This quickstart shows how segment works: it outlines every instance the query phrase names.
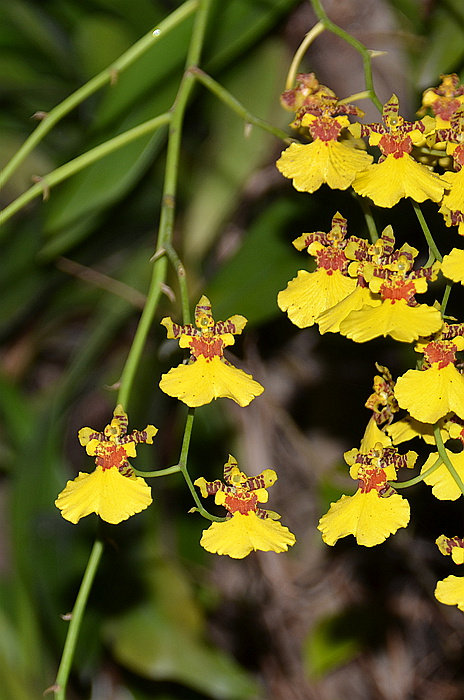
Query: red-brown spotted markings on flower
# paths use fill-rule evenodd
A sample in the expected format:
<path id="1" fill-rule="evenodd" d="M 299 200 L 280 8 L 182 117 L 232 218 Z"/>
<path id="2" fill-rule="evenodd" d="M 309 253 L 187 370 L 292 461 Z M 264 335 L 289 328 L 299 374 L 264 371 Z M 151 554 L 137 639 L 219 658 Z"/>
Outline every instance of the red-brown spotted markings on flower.
<path id="1" fill-rule="evenodd" d="M 417 303 L 414 298 L 416 291 L 416 289 L 413 281 L 406 281 L 400 278 L 394 278 L 385 281 L 380 287 L 378 292 L 382 297 L 384 299 L 388 299 L 393 303 L 398 300 L 403 299 L 410 305 Z"/>
<path id="2" fill-rule="evenodd" d="M 362 493 L 366 493 L 374 489 L 379 492 L 383 490 L 387 481 L 385 470 L 381 468 L 371 467 L 361 467 L 358 471 L 358 480 L 359 488 Z"/>
<path id="3" fill-rule="evenodd" d="M 248 513 L 252 511 L 256 511 L 258 504 L 257 494 L 244 492 L 238 492 L 234 494 L 227 494 L 224 500 L 223 506 L 232 514 L 236 512 L 244 514 Z"/>
<path id="4" fill-rule="evenodd" d="M 437 368 L 442 369 L 450 364 L 454 364 L 456 357 L 457 347 L 455 343 L 451 341 L 445 341 L 442 340 L 438 341 L 433 341 L 424 347 L 424 354 L 426 361 L 425 367 L 432 365 L 433 363 L 437 363 Z"/>
<path id="5" fill-rule="evenodd" d="M 196 337 L 197 338 L 192 338 L 189 345 L 191 349 L 192 357 L 196 359 L 201 355 L 208 361 L 215 357 L 223 357 L 224 343 L 220 338 L 216 338 Z"/>
<path id="6" fill-rule="evenodd" d="M 343 251 L 335 248 L 328 248 L 317 251 L 316 256 L 317 264 L 318 268 L 324 268 L 327 272 L 329 274 L 335 270 L 340 270 L 341 272 L 345 272 L 349 263 Z"/>

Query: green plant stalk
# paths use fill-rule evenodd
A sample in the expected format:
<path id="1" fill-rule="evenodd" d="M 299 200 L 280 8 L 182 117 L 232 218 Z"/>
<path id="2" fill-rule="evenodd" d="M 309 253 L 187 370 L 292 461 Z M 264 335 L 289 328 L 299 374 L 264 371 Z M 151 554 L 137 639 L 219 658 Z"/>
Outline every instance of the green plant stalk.
<path id="1" fill-rule="evenodd" d="M 291 63 L 287 76 L 285 86 L 285 90 L 292 88 L 295 82 L 299 66 L 305 53 L 314 40 L 325 30 L 324 24 L 322 22 L 318 22 L 305 36 L 305 37 L 296 51 Z"/>
<path id="2" fill-rule="evenodd" d="M 189 489 L 191 493 L 196 506 L 195 511 L 200 513 L 205 518 L 212 521 L 222 522 L 226 518 L 220 518 L 209 513 L 203 506 L 196 491 L 189 474 L 187 467 L 187 461 L 195 410 L 194 408 L 189 408 L 187 416 L 183 439 L 178 467 L 179 466 Z"/>
<path id="3" fill-rule="evenodd" d="M 155 254 L 155 259 L 159 255 L 167 255 L 167 256 L 177 275 L 179 286 L 181 299 L 182 315 L 184 325 L 190 324 L 190 312 L 188 292 L 186 277 L 186 272 L 185 268 L 173 246 L 169 243 L 165 243 L 163 247 Z"/>
<path id="4" fill-rule="evenodd" d="M 158 40 L 191 15 L 199 7 L 199 0 L 188 0 L 175 10 L 155 28 L 133 45 L 113 63 L 51 110 L 32 133 L 0 173 L 0 188 L 4 185 L 13 173 L 45 136 L 61 119 L 82 102 L 106 84 L 114 81 L 118 74 L 122 72 L 135 61 Z"/>
<path id="5" fill-rule="evenodd" d="M 66 688 L 70 672 L 82 619 L 90 591 L 96 574 L 103 550 L 103 542 L 97 538 L 92 549 L 72 613 L 60 664 L 53 689 L 55 694 L 55 700 L 65 700 L 66 694 Z"/>
<path id="6" fill-rule="evenodd" d="M 258 127 L 270 133 L 288 144 L 294 141 L 285 132 L 280 129 L 257 117 L 250 112 L 228 91 L 221 85 L 201 69 L 193 65 L 189 70 L 201 84 L 202 84 L 227 106 L 247 123 Z"/>
<path id="7" fill-rule="evenodd" d="M 441 312 L 443 317 L 445 317 L 447 303 L 448 303 L 449 298 L 453 284 L 451 282 L 446 285 L 441 304 Z"/>
<path id="8" fill-rule="evenodd" d="M 330 20 L 322 6 L 320 0 L 309 0 L 318 19 L 323 25 L 328 30 L 335 34 L 351 45 L 361 55 L 363 63 L 364 77 L 365 85 L 370 98 L 381 114 L 383 109 L 382 104 L 377 96 L 374 88 L 372 72 L 372 57 L 368 49 L 360 42 Z"/>
<path id="9" fill-rule="evenodd" d="M 164 113 L 133 128 L 101 144 L 68 162 L 43 177 L 35 184 L 0 212 L 0 225 L 3 224 L 32 200 L 42 194 L 46 198 L 50 189 L 65 180 L 97 161 L 131 142 L 162 127 L 170 122 L 171 113 Z"/>
<path id="10" fill-rule="evenodd" d="M 181 138 L 184 115 L 195 81 L 194 75 L 187 69 L 199 63 L 204 39 L 207 19 L 212 0 L 200 0 L 187 57 L 186 68 L 172 110 L 168 138 L 165 175 L 161 212 L 156 250 L 163 248 L 167 244 L 171 244 L 174 220 Z M 118 402 L 127 407 L 132 386 L 149 331 L 153 321 L 167 273 L 167 260 L 165 255 L 154 260 L 151 281 L 147 296 L 147 302 L 141 316 L 127 360 L 121 375 Z"/>
<path id="11" fill-rule="evenodd" d="M 457 471 L 450 460 L 446 451 L 444 445 L 441 435 L 440 429 L 437 423 L 434 429 L 434 434 L 435 440 L 439 455 L 462 494 L 464 495 L 464 484 Z"/>
<path id="12" fill-rule="evenodd" d="M 434 260 L 442 261 L 442 257 L 436 245 L 426 221 L 418 203 L 411 199 L 410 200 L 422 229 L 428 245 L 431 252 L 434 257 L 429 256 L 429 260 L 427 262 L 428 267 Z"/>
<path id="13" fill-rule="evenodd" d="M 364 196 L 362 197 L 353 192 L 363 212 L 368 229 L 371 242 L 373 245 L 379 238 L 377 229 L 370 205 Z"/>
<path id="14" fill-rule="evenodd" d="M 436 470 L 443 462 L 442 458 L 440 456 L 431 467 L 424 472 L 413 478 L 409 480 L 400 482 L 391 481 L 387 482 L 395 489 L 400 489 L 409 487 L 421 482 L 428 476 Z"/>
<path id="15" fill-rule="evenodd" d="M 169 475 L 181 471 L 180 467 L 178 464 L 170 467 L 158 470 L 148 471 L 138 470 L 133 468 L 134 473 L 138 476 L 145 478 L 151 478 Z"/>

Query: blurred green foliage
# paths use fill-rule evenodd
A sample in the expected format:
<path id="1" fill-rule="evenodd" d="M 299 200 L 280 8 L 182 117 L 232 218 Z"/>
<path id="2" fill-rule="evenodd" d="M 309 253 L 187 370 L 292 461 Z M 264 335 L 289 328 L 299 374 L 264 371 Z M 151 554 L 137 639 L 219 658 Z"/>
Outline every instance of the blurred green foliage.
<path id="1" fill-rule="evenodd" d="M 92 466 L 75 438 L 82 425 L 104 426 L 114 404 L 114 391 L 140 314 L 131 301 L 101 289 L 100 272 L 146 294 L 160 208 L 166 131 L 131 142 L 55 188 L 47 201 L 34 201 L 4 225 L 0 237 L 0 479 L 1 512 L 0 565 L 0 699 L 33 700 L 53 682 L 67 627 L 60 617 L 71 609 L 97 526 L 93 515 L 77 527 L 63 521 L 52 503 L 67 479 Z M 110 551 L 98 575 L 79 643 L 70 697 L 174 700 L 178 698 L 236 700 L 266 696 L 252 669 L 209 637 L 207 621 L 220 602 L 207 574 L 212 558 L 199 549 L 200 521 L 187 512 L 192 505 L 181 481 L 174 477 L 167 483 L 154 483 L 155 506 L 131 522 L 101 527 Z M 210 296 L 217 319 L 243 312 L 268 354 L 279 353 L 283 323 L 274 298 L 298 269 L 301 260 L 288 243 L 303 231 L 326 227 L 332 215 L 333 193 L 322 192 L 320 198 L 299 197 L 271 171 L 280 147 L 275 138 L 254 128 L 250 135 L 239 118 L 198 85 L 187 112 L 180 173 L 176 245 L 188 271 L 193 305 L 204 290 Z M 154 0 L 49 0 L 45 3 L 19 0 L 0 5 L 0 99 L 0 161 L 5 164 L 33 129 L 32 114 L 51 109 L 158 24 L 179 3 Z M 67 116 L 28 157 L 0 194 L 3 207 L 28 188 L 34 175 L 41 176 L 100 143 L 169 109 L 181 79 L 193 17 L 186 19 L 114 81 Z M 214 5 L 202 67 L 256 115 L 283 129 L 290 119 L 278 103 L 295 44 L 290 37 L 302 6 L 295 0 L 228 0 Z M 460 0 L 434 3 L 428 15 L 418 0 L 391 0 L 399 28 L 420 36 L 421 55 L 412 49 L 408 61 L 418 89 L 438 82 L 439 73 L 461 70 L 463 59 L 463 14 Z M 140 468 L 160 468 L 176 462 L 179 446 L 178 421 L 184 411 L 157 391 L 158 377 L 172 359 L 160 328 L 153 329 L 129 409 L 130 423 L 153 422 L 165 436 L 151 453 L 140 454 Z M 192 444 L 192 472 L 208 476 L 222 467 L 237 426 L 220 406 L 205 408 Z M 308 640 L 305 651 L 316 674 L 346 662 L 359 649 L 356 637 L 331 642 L 329 624 L 322 624 Z M 89 282 L 64 271 L 61 255 L 95 271 Z M 172 311 L 167 299 L 158 317 Z M 298 25 L 299 41 L 310 27 Z"/>

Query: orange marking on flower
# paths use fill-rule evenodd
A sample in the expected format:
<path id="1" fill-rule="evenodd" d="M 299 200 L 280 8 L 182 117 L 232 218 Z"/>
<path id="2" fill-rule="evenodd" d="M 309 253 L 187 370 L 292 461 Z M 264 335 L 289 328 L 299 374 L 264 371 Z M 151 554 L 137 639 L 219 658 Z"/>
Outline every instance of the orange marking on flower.
<path id="1" fill-rule="evenodd" d="M 256 511 L 258 500 L 256 494 L 243 492 L 244 493 L 227 494 L 223 505 L 232 513 L 238 512 L 242 514 L 245 514 Z"/>
<path id="2" fill-rule="evenodd" d="M 392 155 L 397 159 L 401 158 L 405 155 L 411 153 L 413 144 L 411 138 L 407 135 L 399 137 L 396 135 L 388 134 L 384 134 L 381 138 L 378 145 L 384 156 L 385 155 Z"/>
<path id="3" fill-rule="evenodd" d="M 386 474 L 384 469 L 372 467 L 370 468 L 365 468 L 361 467 L 358 473 L 358 481 L 360 490 L 362 493 L 366 493 L 372 490 L 375 490 L 380 493 L 384 490 L 387 482 Z"/>
<path id="4" fill-rule="evenodd" d="M 189 345 L 190 345 L 192 355 L 196 358 L 202 356 L 209 360 L 216 356 L 222 357 L 223 355 L 224 342 L 219 338 L 196 337 L 191 340 Z"/>
<path id="5" fill-rule="evenodd" d="M 408 302 L 412 300 L 416 291 L 414 283 L 411 281 L 407 282 L 401 279 L 389 280 L 389 283 L 384 283 L 380 288 L 379 292 L 384 300 L 388 299 L 393 302 L 403 299 Z"/>
<path id="6" fill-rule="evenodd" d="M 438 363 L 438 368 L 442 369 L 450 364 L 453 364 L 455 360 L 455 355 L 457 348 L 455 344 L 450 341 L 445 342 L 441 341 L 433 341 L 427 345 L 424 350 L 424 355 L 430 363 Z"/>
<path id="7" fill-rule="evenodd" d="M 101 442 L 96 448 L 97 452 L 95 461 L 97 465 L 102 467 L 103 471 L 115 467 L 118 469 L 127 465 L 127 454 L 124 448 L 110 443 L 106 444 Z"/>

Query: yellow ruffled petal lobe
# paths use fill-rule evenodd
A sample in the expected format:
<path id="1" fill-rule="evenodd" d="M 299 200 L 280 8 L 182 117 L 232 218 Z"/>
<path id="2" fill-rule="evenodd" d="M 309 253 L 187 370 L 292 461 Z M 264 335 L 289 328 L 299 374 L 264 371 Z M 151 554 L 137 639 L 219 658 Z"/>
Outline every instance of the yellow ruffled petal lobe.
<path id="1" fill-rule="evenodd" d="M 391 438 L 394 445 L 397 445 L 415 438 L 416 437 L 420 437 L 428 444 L 435 444 L 434 431 L 434 424 L 423 423 L 412 418 L 409 417 L 386 426 L 386 431 Z M 445 431 L 441 431 L 442 439 L 446 440 L 447 436 Z"/>
<path id="2" fill-rule="evenodd" d="M 283 153 L 275 165 L 284 176 L 293 180 L 293 185 L 298 191 L 315 192 L 324 182 L 333 189 L 346 190 L 353 182 L 357 173 L 365 169 L 372 161 L 372 157 L 364 151 L 345 145 L 334 140 L 324 141 L 318 139 L 307 145 L 293 143 Z"/>
<path id="3" fill-rule="evenodd" d="M 401 299 L 393 301 L 386 299 L 378 306 L 366 306 L 357 311 L 353 311 L 345 320 L 340 323 L 340 333 L 356 342 L 366 342 L 376 337 L 389 335 L 394 339 L 401 342 L 412 342 L 422 336 L 427 336 L 437 331 L 442 325 L 442 318 L 440 312 L 433 307 L 423 304 L 415 306 L 409 306 L 405 300 Z"/>
<path id="4" fill-rule="evenodd" d="M 285 290 L 279 292 L 277 300 L 281 310 L 287 312 L 289 318 L 296 326 L 303 328 L 311 326 L 321 313 L 334 306 L 341 300 L 348 296 L 356 288 L 356 281 L 342 274 L 341 270 L 334 270 L 329 272 L 323 268 L 311 273 L 303 270 L 298 271 L 297 277 L 290 281 Z"/>
<path id="5" fill-rule="evenodd" d="M 455 605 L 462 611 L 464 611 L 464 577 L 458 577 L 451 575 L 444 579 L 445 580 L 438 581 L 434 594 L 438 601 L 446 605 Z"/>
<path id="6" fill-rule="evenodd" d="M 288 529 L 272 518 L 261 519 L 254 511 L 244 514 L 238 512 L 234 513 L 231 518 L 223 522 L 214 522 L 206 531 L 204 529 L 200 544 L 209 552 L 221 555 L 227 555 L 233 558 L 240 559 L 245 557 L 253 550 L 281 552 L 287 551 L 289 546 L 295 544 L 296 538 Z"/>
<path id="7" fill-rule="evenodd" d="M 426 370 L 409 370 L 397 380 L 395 387 L 395 395 L 400 406 L 408 411 L 411 416 L 424 423 L 434 423 L 451 411 L 456 413 L 459 417 L 464 419 L 464 378 L 452 363 L 440 369 L 436 363 Z"/>
<path id="8" fill-rule="evenodd" d="M 56 499 L 55 504 L 61 511 L 63 518 L 75 524 L 83 517 L 95 513 L 108 523 L 116 524 L 145 509 L 152 503 L 151 490 L 142 477 L 125 477 L 118 470 L 113 468 L 104 470 L 98 465 L 94 472 L 89 474 L 80 472 L 74 480 L 68 481 L 65 488 Z"/>
<path id="9" fill-rule="evenodd" d="M 464 171 L 462 168 L 457 172 L 447 172 L 443 177 L 446 189 L 451 189 L 443 198 L 442 205 L 449 209 L 451 211 L 464 211 Z"/>
<path id="10" fill-rule="evenodd" d="M 359 194 L 370 198 L 378 206 L 390 208 L 396 204 L 402 197 L 410 197 L 419 203 L 427 199 L 437 202 L 441 200 L 446 184 L 424 166 L 418 163 L 406 153 L 403 157 L 398 158 L 390 154 L 380 163 L 370 165 L 365 171 L 358 174 L 352 188 Z"/>
<path id="11" fill-rule="evenodd" d="M 357 286 L 348 296 L 344 298 L 335 305 L 322 313 L 317 319 L 320 333 L 322 334 L 329 332 L 335 333 L 340 332 L 340 324 L 354 311 L 360 310 L 365 306 L 370 306 L 374 307 L 379 306 L 382 302 L 381 297 L 373 294 L 368 287 Z"/>
<path id="12" fill-rule="evenodd" d="M 437 468 L 428 476 L 423 479 L 427 485 L 432 486 L 432 492 L 435 497 L 440 500 L 456 500 L 463 494 L 445 464 L 442 464 Z M 458 453 L 453 453 L 445 449 L 447 455 L 462 481 L 464 479 L 464 452 Z M 432 467 L 439 457 L 438 453 L 431 453 L 421 469 L 421 473 Z"/>
<path id="13" fill-rule="evenodd" d="M 441 269 L 444 276 L 456 282 L 458 282 L 464 285 L 464 250 L 455 248 L 453 248 L 449 254 L 444 256 Z"/>
<path id="14" fill-rule="evenodd" d="M 375 489 L 364 493 L 359 490 L 352 496 L 343 496 L 336 503 L 332 503 L 329 510 L 319 521 L 318 528 L 321 532 L 325 543 L 332 546 L 341 538 L 351 534 L 355 537 L 358 544 L 370 547 L 380 544 L 402 527 L 406 527 L 410 517 L 410 510 L 408 502 L 396 493 L 388 497 L 381 497 Z"/>
<path id="15" fill-rule="evenodd" d="M 226 363 L 216 356 L 210 359 L 200 356 L 195 362 L 185 365 L 180 365 L 162 376 L 159 386 L 165 393 L 184 402 L 190 407 L 198 407 L 209 403 L 214 399 L 222 397 L 230 398 L 242 407 L 246 406 L 264 391 L 263 386 L 254 380 L 252 376 L 237 368 Z"/>

